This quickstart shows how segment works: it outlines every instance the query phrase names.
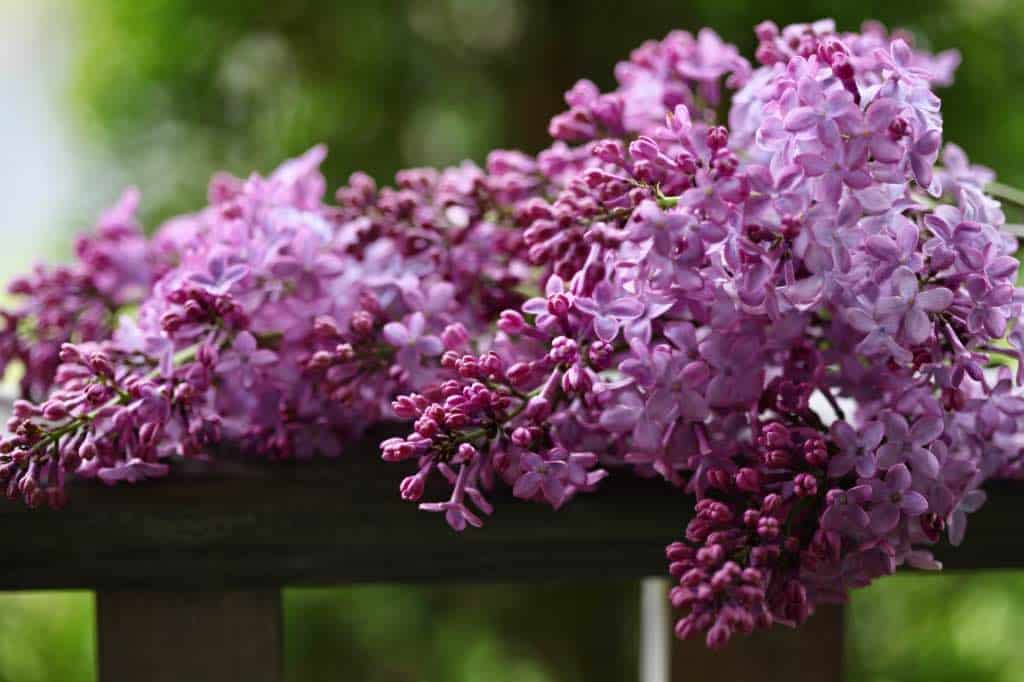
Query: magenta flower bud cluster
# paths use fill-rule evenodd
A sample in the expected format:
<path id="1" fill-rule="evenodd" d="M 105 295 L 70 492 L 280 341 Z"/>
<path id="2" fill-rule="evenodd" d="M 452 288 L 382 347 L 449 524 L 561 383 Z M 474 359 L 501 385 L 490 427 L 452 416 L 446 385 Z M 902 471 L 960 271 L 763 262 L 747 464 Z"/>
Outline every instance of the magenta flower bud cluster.
<path id="1" fill-rule="evenodd" d="M 226 440 L 268 458 L 305 458 L 318 453 L 336 457 L 369 426 L 394 415 L 388 405 L 397 394 L 437 380 L 444 371 L 439 361 L 446 344 L 460 346 L 482 333 L 503 308 L 523 301 L 515 291 L 529 270 L 518 254 L 520 239 L 500 221 L 509 211 L 504 197 L 535 191 L 515 184 L 517 154 L 492 154 L 493 173 L 468 164 L 452 169 L 403 171 L 395 188 L 380 188 L 358 173 L 337 194 L 340 206 L 324 204 L 325 182 L 317 169 L 326 151 L 319 147 L 282 166 L 267 178 L 215 176 L 210 186 L 210 205 L 199 212 L 169 220 L 149 242 L 126 228 L 136 200 L 133 193 L 103 220 L 98 236 L 83 240 L 82 270 L 97 283 L 94 296 L 66 300 L 64 306 L 79 305 L 82 315 L 69 314 L 52 336 L 59 342 L 52 361 L 52 378 L 38 371 L 25 397 L 32 398 L 38 382 L 56 384 L 42 403 L 18 402 L 0 447 L 0 479 L 9 494 L 32 505 L 64 503 L 66 481 L 72 474 L 114 483 L 165 475 L 171 456 L 207 457 L 215 444 Z M 100 331 L 86 314 L 95 307 L 129 300 L 137 296 L 138 313 Z M 27 319 L 48 314 L 40 286 L 33 287 L 26 308 L 13 314 Z M 18 326 L 17 342 L 33 349 L 35 327 Z M 115 263 L 119 248 L 132 260 L 106 266 L 95 254 L 102 248 Z M 142 244 L 134 250 L 112 239 Z"/>
<path id="2" fill-rule="evenodd" d="M 64 503 L 66 480 L 75 474 L 113 483 L 164 475 L 174 456 L 206 457 L 225 439 L 271 459 L 338 454 L 374 422 L 406 421 L 409 434 L 382 442 L 381 457 L 406 469 L 398 495 L 444 517 L 455 531 L 485 525 L 498 490 L 557 509 L 616 474 L 660 479 L 694 500 L 694 513 L 666 551 L 679 637 L 701 637 L 713 648 L 772 623 L 799 625 L 822 603 L 837 601 L 900 566 L 940 568 L 929 549 L 940 541 L 958 545 L 991 477 L 1021 475 L 1024 422 L 1022 303 L 1015 247 L 999 203 L 989 192 L 994 176 L 944 139 L 938 87 L 951 84 L 957 53 L 928 54 L 875 23 L 845 34 L 825 20 L 781 28 L 768 21 L 757 26 L 756 67 L 709 29 L 647 42 L 616 67 L 613 92 L 581 80 L 566 93 L 567 110 L 551 119 L 552 146 L 536 155 L 495 150 L 484 166 L 403 170 L 389 189 L 356 172 L 328 205 L 319 146 L 264 177 L 214 176 L 206 209 L 169 221 L 148 241 L 136 231 L 131 193 L 83 243 L 74 267 L 39 271 L 12 286 L 25 303 L 6 313 L 1 357 L 26 366 L 24 388 L 0 447 L 0 483 L 31 505 Z M 117 312 L 135 304 L 138 315 L 113 323 Z"/>
<path id="3" fill-rule="evenodd" d="M 40 400 L 46 397 L 61 361 L 60 350 L 63 343 L 104 340 L 110 336 L 116 326 L 119 314 L 140 303 L 148 293 L 153 283 L 169 266 L 170 252 L 155 249 L 145 238 L 135 218 L 140 195 L 135 189 L 126 190 L 117 203 L 100 217 L 93 234 L 79 236 L 75 244 L 75 262 L 66 266 L 37 266 L 30 274 L 13 279 L 7 286 L 8 294 L 17 297 L 17 305 L 0 311 L 0 372 L 13 365 L 21 368 L 20 391 L 24 397 Z"/>
<path id="4" fill-rule="evenodd" d="M 542 295 L 498 316 L 498 333 L 486 345 L 510 367 L 502 377 L 464 377 L 456 371 L 413 396 L 423 410 L 447 411 L 455 391 L 488 391 L 501 408 L 446 431 L 416 432 L 385 444 L 385 455 L 402 450 L 416 459 L 420 477 L 443 462 L 454 490 L 446 510 L 499 474 L 518 496 L 558 506 L 625 465 L 641 476 L 658 476 L 696 498 L 695 515 L 668 551 L 679 637 L 702 636 L 712 648 L 771 623 L 799 624 L 822 602 L 836 601 L 901 565 L 938 568 L 928 549 L 942 538 L 961 542 L 967 514 L 981 506 L 985 479 L 1020 472 L 1022 400 L 1019 370 L 1022 291 L 1016 288 L 1015 239 L 1005 232 L 999 203 L 984 192 L 993 177 L 951 144 L 942 149 L 942 116 L 934 87 L 950 83 L 958 56 L 917 52 L 905 37 L 869 23 L 860 34 L 840 34 L 826 21 L 780 29 L 769 21 L 758 27 L 757 69 L 707 31 L 646 44 L 615 69 L 620 87 L 607 94 L 583 80 L 565 95 L 570 109 L 551 121 L 556 143 L 537 157 L 550 191 L 518 210 L 528 260 L 543 269 Z M 472 443 L 474 459 L 452 468 L 452 439 Z M 724 89 L 733 89 L 726 125 L 715 117 Z M 594 458 L 600 469 L 581 466 L 569 487 L 567 452 L 583 466 Z"/>

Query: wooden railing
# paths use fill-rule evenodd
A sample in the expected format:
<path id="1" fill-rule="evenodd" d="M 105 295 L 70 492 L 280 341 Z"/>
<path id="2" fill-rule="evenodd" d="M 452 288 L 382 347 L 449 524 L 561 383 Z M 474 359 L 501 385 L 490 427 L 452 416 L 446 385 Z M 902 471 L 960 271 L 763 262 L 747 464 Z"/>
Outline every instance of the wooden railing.
<path id="1" fill-rule="evenodd" d="M 96 590 L 100 681 L 277 681 L 281 675 L 280 586 L 388 581 L 523 581 L 631 578 L 665 575 L 664 545 L 680 536 L 691 509 L 688 498 L 660 481 L 613 475 L 596 494 L 581 496 L 558 512 L 495 494 L 497 511 L 484 529 L 455 534 L 437 517 L 397 498 L 401 467 L 381 463 L 372 443 L 354 446 L 343 457 L 296 463 L 268 463 L 230 455 L 209 463 L 185 462 L 170 479 L 110 489 L 96 483 L 76 483 L 64 511 L 28 510 L 15 503 L 0 503 L 5 542 L 0 565 L 0 590 L 86 588 Z M 695 643 L 673 644 L 673 680 L 840 679 L 843 612 L 826 608 L 799 631 L 777 631 L 736 641 L 725 653 L 708 653 Z M 986 508 L 970 517 L 967 541 L 959 548 L 938 547 L 936 554 L 953 570 L 1024 567 L 1024 484 L 994 482 Z M 661 613 L 654 622 L 667 631 L 667 616 Z"/>

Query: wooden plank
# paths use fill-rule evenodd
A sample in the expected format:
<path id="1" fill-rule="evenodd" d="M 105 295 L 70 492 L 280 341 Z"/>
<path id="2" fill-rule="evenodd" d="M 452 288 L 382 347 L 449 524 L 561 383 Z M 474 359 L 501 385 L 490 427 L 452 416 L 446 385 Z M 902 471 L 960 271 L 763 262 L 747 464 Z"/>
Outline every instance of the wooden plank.
<path id="1" fill-rule="evenodd" d="M 280 591 L 271 589 L 253 592 L 158 592 L 102 591 L 97 594 L 97 622 L 99 682 L 243 682 L 280 682 L 282 674 L 282 636 Z"/>
<path id="2" fill-rule="evenodd" d="M 28 510 L 16 503 L 0 502 L 0 533 L 5 551 L 0 555 L 0 589 L 106 588 L 117 589 L 246 589 L 287 584 L 322 584 L 366 581 L 578 579 L 585 576 L 610 579 L 665 575 L 664 545 L 681 535 L 692 508 L 688 497 L 658 480 L 640 480 L 626 472 L 611 477 L 597 494 L 581 496 L 559 511 L 510 499 L 507 493 L 495 495 L 497 510 L 484 529 L 454 534 L 437 515 L 417 511 L 416 505 L 398 499 L 397 486 L 406 469 L 381 462 L 374 445 L 356 445 L 343 457 L 296 463 L 269 463 L 241 458 L 222 458 L 215 465 L 191 462 L 167 479 L 111 489 L 88 481 L 72 487 L 69 506 L 62 511 Z M 1024 544 L 1011 539 L 1024 537 L 1024 484 L 1000 482 L 991 487 L 991 502 L 970 520 L 965 546 L 940 555 L 956 568 L 1024 567 Z"/>
<path id="3" fill-rule="evenodd" d="M 844 610 L 840 605 L 821 605 L 807 623 L 796 629 L 776 627 L 747 636 L 735 637 L 724 651 L 713 651 L 707 648 L 702 640 L 675 641 L 671 654 L 671 682 L 838 682 L 843 679 Z"/>

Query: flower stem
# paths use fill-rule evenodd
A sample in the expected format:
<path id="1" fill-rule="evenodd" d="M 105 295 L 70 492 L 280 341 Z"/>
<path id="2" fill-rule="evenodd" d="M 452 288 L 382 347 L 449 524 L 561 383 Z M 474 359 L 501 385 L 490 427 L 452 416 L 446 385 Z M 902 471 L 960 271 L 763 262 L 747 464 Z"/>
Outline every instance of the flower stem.
<path id="1" fill-rule="evenodd" d="M 995 197 L 1014 204 L 1020 207 L 1024 207 L 1024 191 L 998 182 L 992 182 L 987 185 L 985 189 L 988 193 Z"/>
<path id="2" fill-rule="evenodd" d="M 35 452 L 44 449 L 66 435 L 74 432 L 94 419 L 105 409 L 115 405 L 123 405 L 128 403 L 132 397 L 116 389 L 116 394 L 104 404 L 83 415 L 73 418 L 65 424 L 48 432 L 37 442 L 31 447 L 30 452 Z M 197 343 L 177 351 L 173 356 L 172 361 L 176 367 L 191 361 L 195 358 L 201 344 Z M 156 378 L 161 370 L 157 367 L 148 372 L 145 378 L 150 379 Z"/>

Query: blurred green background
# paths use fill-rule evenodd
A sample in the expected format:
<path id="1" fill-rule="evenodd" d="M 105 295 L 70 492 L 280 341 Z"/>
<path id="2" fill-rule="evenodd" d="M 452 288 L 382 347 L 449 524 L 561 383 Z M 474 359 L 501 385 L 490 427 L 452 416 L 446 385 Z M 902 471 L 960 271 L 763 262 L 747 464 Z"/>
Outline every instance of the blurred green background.
<path id="1" fill-rule="evenodd" d="M 1019 52 L 1024 36 L 1024 5 L 1014 0 L 808 2 L 804 0 L 699 0 L 692 2 L 490 0 L 378 1 L 97 0 L 0 1 L 0 84 L 6 92 L 0 127 L 8 161 L 0 179 L 11 195 L 0 274 L 24 269 L 28 256 L 54 257 L 127 182 L 142 188 L 147 225 L 202 204 L 211 171 L 264 169 L 323 140 L 332 150 L 324 171 L 334 187 L 355 169 L 365 169 L 384 181 L 402 166 L 446 164 L 468 157 L 480 161 L 492 147 L 520 147 L 533 152 L 545 145 L 547 117 L 562 108 L 561 93 L 581 76 L 609 88 L 613 65 L 644 40 L 708 24 L 752 54 L 752 25 L 766 17 L 782 24 L 833 15 L 846 30 L 871 17 L 913 31 L 923 45 L 960 48 L 964 58 L 955 86 L 943 92 L 947 136 L 1011 184 L 1024 185 L 1024 63 Z M 638 585 L 582 583 L 532 586 L 386 586 L 286 591 L 287 672 L 290 680 L 465 681 L 625 680 L 637 676 Z M 847 656 L 850 679 L 887 682 L 1024 681 L 1024 649 L 1017 644 L 1024 627 L 1024 573 L 895 577 L 854 595 Z M 0 681 L 94 680 L 92 598 L 88 593 L 0 594 Z"/>

